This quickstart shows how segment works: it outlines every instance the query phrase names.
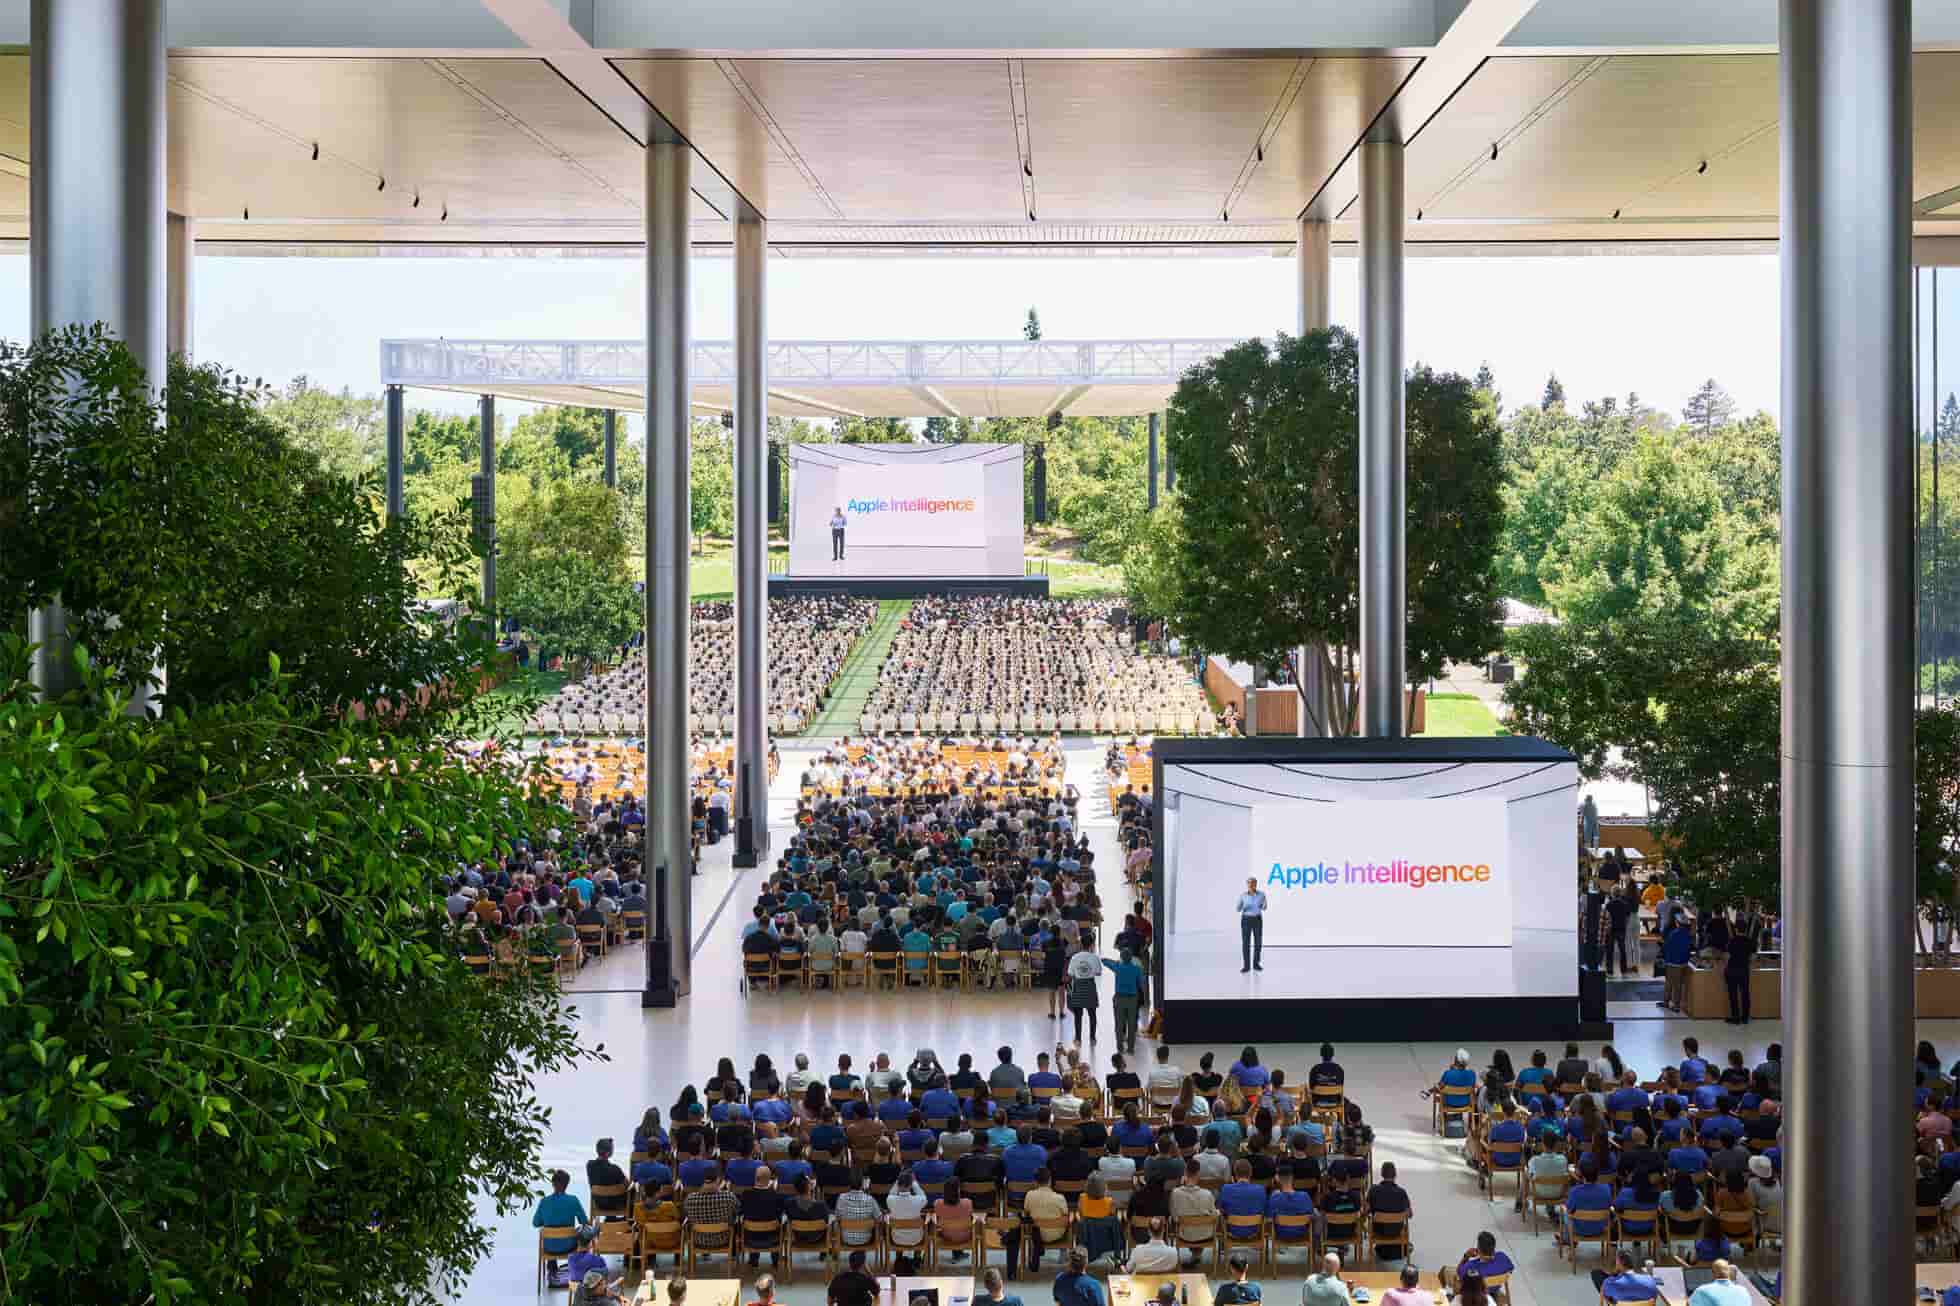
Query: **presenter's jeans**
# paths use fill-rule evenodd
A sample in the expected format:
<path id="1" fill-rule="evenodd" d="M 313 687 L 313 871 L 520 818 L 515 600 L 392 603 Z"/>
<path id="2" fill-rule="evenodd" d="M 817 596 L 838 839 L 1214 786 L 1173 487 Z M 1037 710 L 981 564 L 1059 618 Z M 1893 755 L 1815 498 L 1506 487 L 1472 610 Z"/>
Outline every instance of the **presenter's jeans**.
<path id="1" fill-rule="evenodd" d="M 840 529 L 833 529 L 831 533 L 833 542 L 833 560 L 843 560 L 844 554 L 845 532 Z"/>
<path id="2" fill-rule="evenodd" d="M 1726 971 L 1725 976 L 1730 1014 L 1729 1020 L 1747 1022 L 1750 1018 L 1750 976 L 1747 971 L 1741 972 Z"/>
<path id="3" fill-rule="evenodd" d="M 1247 967 L 1261 964 L 1263 949 L 1263 916 L 1241 915 L 1242 965 Z"/>
<path id="4" fill-rule="evenodd" d="M 1138 994 L 1116 994 L 1113 999 L 1119 1049 L 1134 1054 L 1138 1030 L 1139 998 Z"/>
<path id="5" fill-rule="evenodd" d="M 1678 1012 L 1684 1009 L 1689 967 L 1685 965 L 1667 965 L 1664 1001 L 1667 1007 Z"/>

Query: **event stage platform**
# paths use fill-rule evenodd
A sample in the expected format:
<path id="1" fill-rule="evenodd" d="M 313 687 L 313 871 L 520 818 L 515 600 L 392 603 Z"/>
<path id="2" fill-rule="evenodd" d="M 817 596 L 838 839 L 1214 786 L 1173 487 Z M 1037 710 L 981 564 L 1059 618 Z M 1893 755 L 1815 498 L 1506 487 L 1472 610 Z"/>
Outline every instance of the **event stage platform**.
<path id="1" fill-rule="evenodd" d="M 868 598 L 915 598 L 933 595 L 999 595 L 1027 598 L 1046 598 L 1049 593 L 1049 578 L 1044 575 L 993 577 L 958 576 L 942 577 L 885 577 L 770 574 L 767 589 L 771 597 L 790 597 L 840 594 Z"/>

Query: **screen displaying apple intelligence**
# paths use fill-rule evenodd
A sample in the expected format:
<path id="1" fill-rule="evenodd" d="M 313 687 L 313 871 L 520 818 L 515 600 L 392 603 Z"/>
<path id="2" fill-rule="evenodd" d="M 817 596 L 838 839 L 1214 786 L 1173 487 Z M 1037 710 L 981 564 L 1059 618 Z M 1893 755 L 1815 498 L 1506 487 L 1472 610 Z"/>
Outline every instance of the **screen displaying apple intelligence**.
<path id="1" fill-rule="evenodd" d="M 1165 762 L 1160 793 L 1164 887 L 1164 995 L 1167 999 L 1334 996 L 1532 996 L 1572 993 L 1577 944 L 1576 848 L 1573 823 L 1578 768 L 1565 760 Z M 1239 902 L 1250 880 L 1262 895 L 1263 968 L 1246 974 Z"/>
<path id="2" fill-rule="evenodd" d="M 807 444 L 790 446 L 790 577 L 1023 576 L 1023 457 L 1019 444 Z"/>

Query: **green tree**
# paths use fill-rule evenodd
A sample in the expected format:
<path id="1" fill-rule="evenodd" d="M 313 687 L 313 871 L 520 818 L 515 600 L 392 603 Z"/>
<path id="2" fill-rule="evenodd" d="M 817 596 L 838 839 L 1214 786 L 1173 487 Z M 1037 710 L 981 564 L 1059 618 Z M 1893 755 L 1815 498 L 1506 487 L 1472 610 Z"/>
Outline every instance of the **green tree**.
<path id="1" fill-rule="evenodd" d="M 1503 487 L 1504 527 L 1497 562 L 1500 589 L 1503 594 L 1541 607 L 1549 602 L 1541 576 L 1544 560 L 1568 522 L 1583 512 L 1595 487 L 1590 461 L 1568 445 L 1549 445 L 1532 466 L 1514 469 Z"/>
<path id="2" fill-rule="evenodd" d="M 1683 410 L 1683 424 L 1694 434 L 1704 439 L 1711 438 L 1718 429 L 1728 424 L 1733 418 L 1735 407 L 1733 399 L 1719 383 L 1711 377 L 1701 385 L 1689 399 Z"/>
<path id="3" fill-rule="evenodd" d="M 628 580 L 627 561 L 635 542 L 626 525 L 620 492 L 592 480 L 563 480 L 550 485 L 546 492 L 528 498 L 514 510 L 500 507 L 497 532 L 499 560 L 505 582 L 514 581 L 519 574 L 559 557 L 574 556 L 590 561 L 600 575 L 615 580 Z"/>
<path id="4" fill-rule="evenodd" d="M 1645 434 L 1609 478 L 1592 489 L 1588 510 L 1567 520 L 1541 562 L 1541 584 L 1554 607 L 1567 619 L 1584 627 L 1626 618 L 1636 613 L 1712 618 L 1717 627 L 1754 631 L 1773 630 L 1778 618 L 1779 573 L 1775 547 L 1747 530 L 1724 509 L 1719 484 L 1666 437 Z"/>
<path id="5" fill-rule="evenodd" d="M 734 449 L 732 433 L 713 420 L 696 419 L 692 426 L 692 443 L 690 467 L 690 528 L 705 547 L 705 538 L 710 535 L 724 538 L 732 536 L 734 528 Z"/>
<path id="6" fill-rule="evenodd" d="M 76 635 L 111 676 L 132 687 L 162 657 L 172 701 L 209 702 L 238 694 L 261 679 L 268 653 L 279 652 L 296 692 L 330 703 L 363 701 L 452 677 L 468 650 L 432 641 L 406 617 L 422 594 L 467 594 L 472 567 L 466 517 L 456 505 L 387 523 L 377 476 L 342 477 L 266 411 L 265 392 L 218 368 L 173 362 L 161 412 L 125 349 L 96 333 L 77 330 L 50 335 L 28 348 L 0 342 L 0 482 L 25 492 L 0 509 L 0 587 L 23 609 L 62 598 Z M 431 572 L 419 584 L 403 561 L 426 558 Z"/>
<path id="7" fill-rule="evenodd" d="M 313 385 L 305 375 L 294 378 L 283 391 L 266 395 L 261 400 L 265 415 L 289 433 L 300 447 L 315 454 L 326 468 L 341 477 L 356 478 L 379 467 L 384 456 L 380 400 L 374 396 L 357 396 L 345 386 L 338 393 Z"/>
<path id="8" fill-rule="evenodd" d="M 1551 373 L 1548 377 L 1541 400 L 1540 407 L 1548 411 L 1565 403 L 1565 390 L 1555 374 Z"/>
<path id="9" fill-rule="evenodd" d="M 581 671 L 598 662 L 611 660 L 618 650 L 644 623 L 644 609 L 631 583 L 603 569 L 591 558 L 574 552 L 544 556 L 514 575 L 500 595 L 502 608 L 539 642 L 541 666 L 558 654 L 581 663 Z"/>
<path id="10" fill-rule="evenodd" d="M 1028 311 L 1023 330 L 1024 338 L 1029 341 L 1039 341 L 1042 337 L 1042 328 L 1036 309 L 1031 306 Z"/>
<path id="11" fill-rule="evenodd" d="M 464 465 L 474 472 L 479 462 L 479 425 L 474 418 L 458 415 L 442 415 L 418 408 L 407 415 L 404 437 L 404 473 L 407 480 L 432 474 L 440 468 Z"/>
<path id="12" fill-rule="evenodd" d="M 604 441 L 604 413 L 602 409 L 549 405 L 517 418 L 508 437 L 508 443 L 529 445 L 534 442 L 551 448 L 563 455 L 565 465 L 571 472 L 588 474 L 596 478 L 602 473 Z"/>
<path id="13" fill-rule="evenodd" d="M 1325 645 L 1329 698 L 1306 708 L 1327 733 L 1350 734 L 1355 716 L 1346 689 L 1359 639 L 1357 342 L 1339 328 L 1279 339 L 1276 347 L 1250 340 L 1187 372 L 1171 402 L 1171 450 L 1181 476 L 1173 506 L 1183 541 L 1167 591 L 1167 617 L 1199 647 L 1257 665 L 1274 665 L 1298 645 Z M 1466 378 L 1418 367 L 1407 379 L 1407 676 L 1418 679 L 1439 673 L 1444 660 L 1478 657 L 1498 644 L 1495 554 L 1501 522 L 1501 435 L 1491 407 Z"/>
<path id="14" fill-rule="evenodd" d="M 1487 362 L 1481 363 L 1473 381 L 1475 387 L 1489 396 L 1493 409 L 1501 414 L 1502 409 L 1501 394 L 1497 389 L 1494 373 Z"/>
<path id="15" fill-rule="evenodd" d="M 0 589 L 31 605 L 62 594 L 79 614 L 78 687 L 45 699 L 28 683 L 26 646 L 0 637 L 0 1099 L 0 1298 L 31 1302 L 388 1303 L 450 1295 L 490 1245 L 477 1203 L 507 1214 L 533 1197 L 547 1116 L 532 1083 L 585 1059 L 548 980 L 490 984 L 469 973 L 432 888 L 455 869 L 565 820 L 516 774 L 463 760 L 451 729 L 481 734 L 488 717 L 473 700 L 484 650 L 411 612 L 408 525 L 381 526 L 368 484 L 341 479 L 261 409 L 262 392 L 217 368 L 173 362 L 163 409 L 125 348 L 95 332 L 71 330 L 0 351 Z M 125 713 L 126 694 L 160 648 L 172 666 L 165 713 L 154 721 Z M 402 715 L 346 711 L 381 687 L 444 687 L 430 711 L 405 692 Z M 468 1110 L 443 1109 L 468 1084 Z"/>

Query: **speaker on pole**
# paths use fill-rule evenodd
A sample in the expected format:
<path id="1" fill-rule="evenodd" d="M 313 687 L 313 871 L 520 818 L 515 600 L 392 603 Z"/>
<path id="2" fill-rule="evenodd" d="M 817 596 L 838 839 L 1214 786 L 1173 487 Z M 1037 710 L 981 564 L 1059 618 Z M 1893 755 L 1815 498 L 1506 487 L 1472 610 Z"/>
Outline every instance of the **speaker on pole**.
<path id="1" fill-rule="evenodd" d="M 1038 443 L 1033 446 L 1034 458 L 1032 474 L 1033 482 L 1033 517 L 1036 524 L 1045 524 L 1048 520 L 1047 497 L 1047 475 L 1045 443 Z"/>
<path id="2" fill-rule="evenodd" d="M 653 880 L 654 930 L 646 945 L 646 970 L 642 1001 L 642 1008 L 674 1008 L 679 998 L 672 980 L 671 940 L 666 891 L 668 868 L 662 865 L 655 869 Z"/>
<path id="3" fill-rule="evenodd" d="M 772 441 L 768 446 L 767 471 L 767 521 L 771 526 L 782 524 L 782 459 L 780 443 Z"/>

